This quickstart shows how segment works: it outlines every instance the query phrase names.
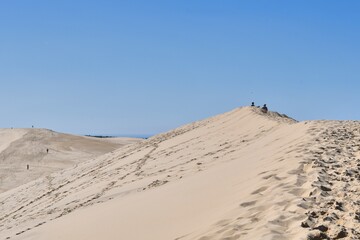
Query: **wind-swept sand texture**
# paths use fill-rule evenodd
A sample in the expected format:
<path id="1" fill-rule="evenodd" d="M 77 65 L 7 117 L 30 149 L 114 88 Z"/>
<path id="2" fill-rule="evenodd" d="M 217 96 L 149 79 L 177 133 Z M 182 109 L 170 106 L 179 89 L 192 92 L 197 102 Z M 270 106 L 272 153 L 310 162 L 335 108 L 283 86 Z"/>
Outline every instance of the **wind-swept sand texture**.
<path id="1" fill-rule="evenodd" d="M 92 138 L 59 133 L 45 129 L 0 129 L 0 193 L 49 174 L 74 165 L 82 161 L 97 157 L 104 154 L 136 141 L 140 141 L 140 139 L 121 138 L 107 139 Z M 26 169 L 29 164 L 29 170 Z"/>
<path id="2" fill-rule="evenodd" d="M 200 240 L 221 239 L 277 239 L 359 239 L 359 159 L 359 132 L 360 126 L 359 122 L 330 122 L 324 121 L 298 122 L 276 113 L 262 114 L 258 108 L 244 107 L 215 117 L 184 126 L 173 131 L 153 137 L 146 141 L 130 145 L 108 154 L 19 187 L 0 195 L 0 239 L 28 239 L 45 240 L 68 239 L 85 240 L 112 239 L 143 240 L 196 239 Z"/>

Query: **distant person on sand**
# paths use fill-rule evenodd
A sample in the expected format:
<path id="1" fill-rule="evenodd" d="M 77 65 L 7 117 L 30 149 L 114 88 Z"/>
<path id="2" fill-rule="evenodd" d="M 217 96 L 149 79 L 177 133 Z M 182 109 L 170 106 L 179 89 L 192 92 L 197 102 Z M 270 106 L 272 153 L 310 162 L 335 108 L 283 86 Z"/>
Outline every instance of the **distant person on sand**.
<path id="1" fill-rule="evenodd" d="M 49 149 L 45 150 L 48 152 L 46 153 L 49 153 Z"/>
<path id="2" fill-rule="evenodd" d="M 254 102 L 252 102 L 251 105 L 253 108 L 255 106 Z"/>
<path id="3" fill-rule="evenodd" d="M 267 113 L 268 112 L 268 108 L 267 107 L 265 103 L 261 109 L 262 112 Z"/>

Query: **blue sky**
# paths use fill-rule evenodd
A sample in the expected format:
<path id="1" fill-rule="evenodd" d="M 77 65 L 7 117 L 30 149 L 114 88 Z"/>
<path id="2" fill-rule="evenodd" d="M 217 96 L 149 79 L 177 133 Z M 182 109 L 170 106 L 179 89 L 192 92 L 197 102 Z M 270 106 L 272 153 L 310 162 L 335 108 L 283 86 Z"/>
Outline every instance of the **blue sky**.
<path id="1" fill-rule="evenodd" d="M 360 86 L 360 2 L 327 0 L 289 1 L 274 0 L 242 1 L 186 0 L 180 1 L 101 1 L 77 0 L 47 1 L 5 0 L 0 2 L 0 75 L 1 85 L 0 104 L 1 110 L 0 127 L 43 127 L 62 132 L 81 134 L 153 134 L 172 129 L 180 125 L 221 113 L 249 104 L 252 100 L 258 105 L 267 103 L 270 109 L 281 112 L 300 120 L 325 119 L 344 119 L 359 120 Z"/>

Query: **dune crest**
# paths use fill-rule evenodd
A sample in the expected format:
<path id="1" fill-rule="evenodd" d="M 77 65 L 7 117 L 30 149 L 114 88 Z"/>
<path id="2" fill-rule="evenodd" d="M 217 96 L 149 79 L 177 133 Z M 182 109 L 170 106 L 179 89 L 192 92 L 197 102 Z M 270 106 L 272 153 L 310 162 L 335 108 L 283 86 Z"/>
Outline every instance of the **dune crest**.
<path id="1" fill-rule="evenodd" d="M 356 192 L 359 182 L 356 178 L 356 165 L 351 161 L 347 180 L 355 185 L 345 184 L 341 177 L 338 183 L 333 179 L 336 166 L 329 162 L 325 157 L 333 158 L 338 162 L 348 158 L 348 142 L 351 147 L 351 157 L 359 157 L 359 148 L 356 142 L 357 137 L 341 136 L 345 139 L 340 143 L 341 158 L 328 145 L 329 141 L 335 144 L 340 144 L 326 134 L 336 125 L 335 132 L 343 126 L 349 132 L 360 125 L 357 121 L 346 125 L 341 122 L 314 121 L 298 122 L 284 115 L 271 112 L 264 114 L 258 108 L 244 107 L 207 119 L 189 124 L 169 132 L 155 136 L 143 142 L 133 144 L 86 162 L 19 187 L 0 195 L 0 237 L 4 239 L 149 239 L 196 239 L 201 240 L 220 239 L 322 239 L 315 237 L 328 236 L 341 238 L 344 234 L 351 239 L 356 239 L 358 225 L 353 201 L 357 198 Z M 353 193 L 337 207 L 344 188 Z M 325 226 L 326 216 L 333 219 Z M 345 170 L 342 161 L 338 171 Z M 340 187 L 337 191 L 327 185 Z M 334 139 L 340 137 L 335 134 Z"/>

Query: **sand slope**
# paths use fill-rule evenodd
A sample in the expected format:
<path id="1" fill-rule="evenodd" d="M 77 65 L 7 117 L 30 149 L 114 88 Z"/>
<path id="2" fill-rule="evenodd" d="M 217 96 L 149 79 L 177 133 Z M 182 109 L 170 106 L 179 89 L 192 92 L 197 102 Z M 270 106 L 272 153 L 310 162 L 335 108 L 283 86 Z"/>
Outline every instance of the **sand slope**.
<path id="1" fill-rule="evenodd" d="M 0 193 L 56 171 L 72 166 L 79 162 L 93 158 L 121 147 L 136 140 L 127 138 L 121 139 L 116 142 L 113 139 L 110 143 L 103 139 L 92 138 L 59 133 L 45 129 L 0 129 Z M 29 170 L 26 169 L 29 164 Z"/>
<path id="2" fill-rule="evenodd" d="M 243 107 L 218 116 L 191 124 L 99 157 L 17 188 L 0 195 L 0 239 L 77 239 L 155 239 L 201 239 L 327 239 L 322 237 L 358 239 L 359 224 L 356 220 L 358 196 L 355 192 L 359 186 L 356 158 L 360 153 L 354 128 L 359 128 L 359 122 L 298 122 L 276 113 L 263 114 L 257 108 Z M 338 128 L 354 133 L 339 140 Z M 341 148 L 341 156 L 329 146 L 329 142 Z M 330 158 L 341 165 L 335 167 L 336 163 L 329 163 Z M 351 174 L 344 171 L 351 165 Z M 345 191 L 347 201 L 341 200 Z M 342 208 L 337 207 L 340 200 Z M 340 173 L 337 179 L 335 171 Z M 355 160 L 350 162 L 350 155 Z"/>

